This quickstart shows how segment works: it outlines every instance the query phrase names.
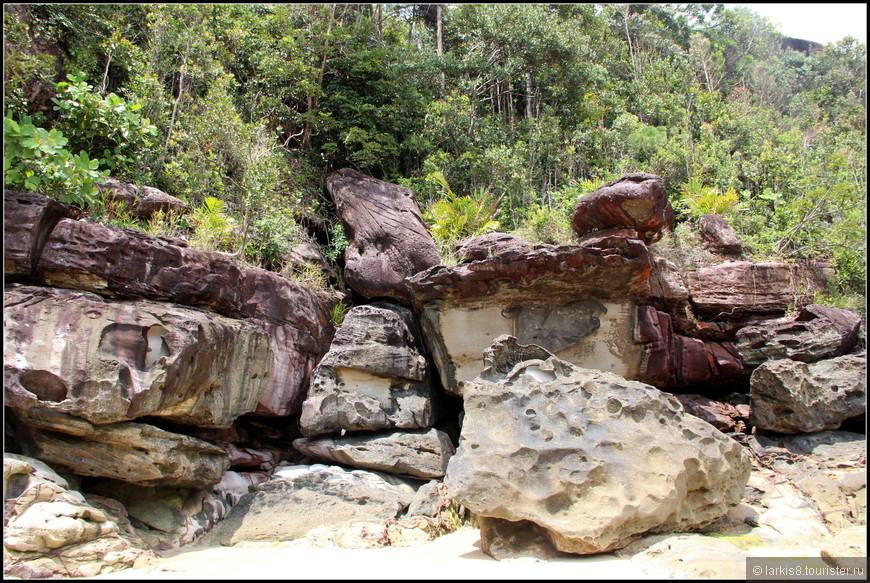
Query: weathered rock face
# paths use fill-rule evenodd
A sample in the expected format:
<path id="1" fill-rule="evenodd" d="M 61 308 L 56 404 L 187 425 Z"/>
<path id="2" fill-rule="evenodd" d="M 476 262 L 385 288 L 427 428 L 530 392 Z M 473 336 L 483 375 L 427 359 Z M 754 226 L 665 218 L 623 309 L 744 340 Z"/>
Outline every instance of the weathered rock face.
<path id="1" fill-rule="evenodd" d="M 258 414 L 281 416 L 298 413 L 311 370 L 327 350 L 334 330 L 323 301 L 309 290 L 274 273 L 257 268 L 239 269 L 226 255 L 189 248 L 168 240 L 150 237 L 136 232 L 80 221 L 65 219 L 59 222 L 50 235 L 38 263 L 37 277 L 44 285 L 95 292 L 105 296 L 169 301 L 187 306 L 201 306 L 233 318 L 244 318 L 260 325 L 269 336 L 274 361 L 269 383 L 258 408 Z"/>
<path id="2" fill-rule="evenodd" d="M 677 398 L 688 413 L 704 420 L 723 432 L 744 432 L 747 428 L 746 424 L 750 416 L 750 407 L 746 404 L 735 404 L 713 400 L 698 394 L 677 394 Z"/>
<path id="3" fill-rule="evenodd" d="M 68 413 L 99 424 L 130 420 L 147 415 L 171 419 L 178 422 L 209 427 L 228 427 L 237 416 L 254 411 L 268 381 L 272 360 L 268 337 L 257 327 L 242 321 L 220 318 L 200 310 L 150 302 L 113 302 L 88 292 L 21 286 L 6 288 L 4 295 L 4 347 L 4 378 L 6 405 L 22 409 L 38 406 Z"/>
<path id="4" fill-rule="evenodd" d="M 642 383 L 627 381 L 613 374 L 578 368 L 551 355 L 539 347 L 517 345 L 515 338 L 499 338 L 487 353 L 487 366 L 479 378 L 465 386 L 465 414 L 459 448 L 449 463 L 445 482 L 454 498 L 478 515 L 512 521 L 528 520 L 544 528 L 557 550 L 585 555 L 620 548 L 644 532 L 679 532 L 701 527 L 724 515 L 729 506 L 740 502 L 751 466 L 741 446 L 701 420 L 686 414 L 676 399 Z"/>
<path id="5" fill-rule="evenodd" d="M 433 428 L 426 431 L 361 434 L 343 437 L 303 438 L 294 441 L 293 446 L 304 454 L 320 460 L 348 465 L 361 468 L 424 478 L 439 478 L 443 476 L 449 459 L 455 451 L 449 437 L 443 432 Z"/>
<path id="6" fill-rule="evenodd" d="M 25 427 L 28 434 L 21 444 L 26 454 L 44 461 L 56 468 L 79 475 L 105 477 L 142 485 L 203 488 L 219 482 L 229 463 L 226 452 L 210 443 L 184 435 L 169 432 L 148 424 L 127 422 L 97 425 L 67 414 L 38 408 L 33 408 L 18 412 L 20 429 Z"/>
<path id="7" fill-rule="evenodd" d="M 60 220 L 76 214 L 74 208 L 40 195 L 4 190 L 4 274 L 7 282 L 27 282 L 34 277 L 37 263 L 48 236 Z"/>
<path id="8" fill-rule="evenodd" d="M 708 214 L 702 216 L 699 221 L 698 227 L 698 231 L 703 245 L 714 252 L 726 255 L 739 255 L 742 249 L 742 245 L 733 227 L 719 215 L 715 214 Z"/>
<path id="9" fill-rule="evenodd" d="M 412 190 L 369 177 L 351 169 L 342 169 L 326 179 L 326 186 L 351 242 L 345 253 L 345 283 L 366 298 L 388 297 L 407 301 L 408 294 L 403 283 L 404 279 L 428 268 L 439 264 L 441 260 L 439 250 L 423 221 Z"/>
<path id="10" fill-rule="evenodd" d="M 639 306 L 637 310 L 636 342 L 645 348 L 637 379 L 662 389 L 692 387 L 698 385 L 719 385 L 743 380 L 744 366 L 737 351 L 731 342 L 708 341 L 677 334 L 672 316 L 648 306 Z"/>
<path id="11" fill-rule="evenodd" d="M 4 575 L 20 578 L 82 577 L 109 573 L 127 568 L 139 561 L 145 561 L 154 557 L 153 553 L 140 547 L 135 547 L 119 535 L 119 527 L 103 511 L 88 503 L 81 494 L 70 489 L 68 483 L 50 468 L 37 460 L 4 452 Z"/>
<path id="12" fill-rule="evenodd" d="M 824 291 L 824 283 L 813 270 L 790 264 L 775 262 L 728 261 L 719 265 L 686 272 L 686 278 L 690 296 L 698 314 L 710 318 L 738 319 L 756 317 L 773 317 L 784 314 L 791 306 L 802 306 L 810 304 L 814 293 Z"/>
<path id="13" fill-rule="evenodd" d="M 837 308 L 811 304 L 800 311 L 797 316 L 771 320 L 741 328 L 737 333 L 737 349 L 747 366 L 755 367 L 767 360 L 787 358 L 804 362 L 810 362 L 846 354 L 856 346 L 862 319 L 857 313 Z"/>
<path id="14" fill-rule="evenodd" d="M 592 231 L 604 229 L 628 227 L 637 231 L 641 240 L 647 243 L 653 242 L 661 238 L 662 228 L 672 228 L 674 221 L 674 214 L 669 202 L 663 180 L 659 177 L 651 174 L 635 173 L 605 184 L 578 201 L 572 216 L 572 227 L 579 238 Z"/>
<path id="15" fill-rule="evenodd" d="M 752 408 L 751 421 L 757 428 L 783 433 L 813 432 L 839 428 L 844 420 L 863 414 L 866 409 L 866 353 L 841 356 L 809 364 L 788 359 L 771 360 L 764 363 L 753 372 L 750 383 Z"/>
<path id="16" fill-rule="evenodd" d="M 586 246 L 541 246 L 525 251 L 513 246 L 498 251 L 487 259 L 450 267 L 437 266 L 407 280 L 421 315 L 421 324 L 445 388 L 456 394 L 462 394 L 463 383 L 474 379 L 482 368 L 482 353 L 498 335 L 507 334 L 518 337 L 520 341 L 539 344 L 572 363 L 608 370 L 630 377 L 637 374 L 642 350 L 632 342 L 634 310 L 632 295 L 643 291 L 651 268 L 647 248 L 640 240 L 607 235 Z"/>
<path id="17" fill-rule="evenodd" d="M 258 486 L 256 490 L 244 496 L 233 508 L 228 516 L 203 538 L 203 543 L 229 546 L 242 542 L 278 542 L 301 538 L 314 529 L 362 521 L 394 519 L 407 507 L 414 494 L 410 488 L 391 484 L 375 474 L 359 470 L 348 472 L 338 467 L 315 465 L 311 466 L 298 466 L 279 471 L 274 478 Z"/>
<path id="18" fill-rule="evenodd" d="M 511 234 L 495 232 L 482 235 L 465 240 L 454 246 L 453 252 L 461 264 L 484 260 L 496 255 L 501 255 L 507 253 L 525 253 L 531 250 L 532 246 L 522 238 Z"/>
<path id="19" fill-rule="evenodd" d="M 179 199 L 153 187 L 145 186 L 139 186 L 112 178 L 109 178 L 96 185 L 102 192 L 105 199 L 124 205 L 133 216 L 149 220 L 158 211 L 165 213 L 185 213 L 188 209 L 188 205 Z"/>
<path id="20" fill-rule="evenodd" d="M 429 379 L 426 360 L 423 354 L 422 339 L 412 312 L 406 308 L 382 302 L 353 308 L 346 316 L 332 343 L 330 350 L 314 371 L 307 399 L 303 403 L 300 424 L 301 433 L 308 436 L 340 431 L 375 430 L 393 428 L 411 429 L 430 427 L 436 419 L 435 391 Z"/>

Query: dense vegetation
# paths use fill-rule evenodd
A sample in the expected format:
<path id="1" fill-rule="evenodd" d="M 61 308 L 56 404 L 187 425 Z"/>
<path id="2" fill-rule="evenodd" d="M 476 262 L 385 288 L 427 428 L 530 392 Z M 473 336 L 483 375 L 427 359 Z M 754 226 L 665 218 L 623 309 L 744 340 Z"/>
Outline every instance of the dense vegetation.
<path id="1" fill-rule="evenodd" d="M 197 209 L 189 217 L 164 217 L 140 227 L 156 234 L 187 233 L 194 244 L 239 253 L 249 261 L 279 270 L 283 252 L 293 242 L 316 234 L 332 259 L 347 245 L 323 195 L 323 177 L 346 165 L 414 189 L 435 235 L 446 246 L 465 235 L 491 230 L 514 231 L 538 242 L 566 242 L 570 239 L 569 216 L 578 197 L 625 172 L 645 171 L 663 176 L 679 218 L 675 244 L 691 245 L 696 218 L 709 211 L 723 214 L 735 226 L 754 258 L 830 259 L 838 276 L 827 301 L 863 310 L 866 275 L 866 46 L 850 38 L 805 53 L 781 48 L 779 31 L 754 12 L 715 5 L 467 4 L 462 5 L 220 4 L 84 4 L 4 5 L 4 172 L 7 187 L 41 192 L 88 208 L 97 218 L 131 226 L 132 219 L 119 215 L 102 202 L 93 183 L 108 175 L 165 190 Z"/>

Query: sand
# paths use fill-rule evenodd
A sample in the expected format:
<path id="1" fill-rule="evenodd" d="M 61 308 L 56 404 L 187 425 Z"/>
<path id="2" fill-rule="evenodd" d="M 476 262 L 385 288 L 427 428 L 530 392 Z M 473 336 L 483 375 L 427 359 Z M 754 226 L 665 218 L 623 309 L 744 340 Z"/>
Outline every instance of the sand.
<path id="1" fill-rule="evenodd" d="M 190 548 L 174 550 L 146 568 L 133 568 L 111 574 L 97 576 L 92 579 L 201 579 L 208 580 L 231 579 L 259 580 L 263 579 L 300 580 L 308 579 L 359 580 L 440 580 L 478 579 L 507 580 L 595 580 L 649 578 L 629 557 L 619 557 L 609 554 L 584 557 L 579 556 L 546 560 L 524 558 L 496 561 L 482 552 L 479 547 L 479 530 L 471 528 L 465 528 L 427 543 L 413 546 L 369 549 L 349 549 L 337 547 L 311 547 L 306 539 L 265 546 Z"/>

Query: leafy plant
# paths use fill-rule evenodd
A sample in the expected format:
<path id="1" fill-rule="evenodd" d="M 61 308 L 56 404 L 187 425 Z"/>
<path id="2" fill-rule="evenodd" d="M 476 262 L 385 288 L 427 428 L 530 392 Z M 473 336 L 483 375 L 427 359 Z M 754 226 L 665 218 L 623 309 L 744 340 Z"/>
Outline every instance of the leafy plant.
<path id="1" fill-rule="evenodd" d="M 110 172 L 99 170 L 99 161 L 90 159 L 84 151 L 74 154 L 66 148 L 68 140 L 61 131 L 54 129 L 49 130 L 33 125 L 31 117 L 24 115 L 18 122 L 9 117 L 4 117 L 4 163 L 5 185 L 11 188 L 39 193 L 65 202 L 87 207 L 100 204 L 94 184 Z"/>
<path id="2" fill-rule="evenodd" d="M 344 229 L 341 223 L 334 223 L 329 229 L 329 243 L 324 252 L 325 257 L 332 262 L 336 262 L 343 254 L 350 243 L 347 239 Z"/>
<path id="3" fill-rule="evenodd" d="M 230 250 L 236 242 L 235 229 L 237 224 L 236 220 L 227 213 L 227 206 L 225 202 L 214 197 L 206 197 L 201 205 L 190 214 L 188 219 L 194 231 L 190 241 L 191 246 L 202 249 L 209 249 Z"/>
<path id="4" fill-rule="evenodd" d="M 677 202 L 677 206 L 691 217 L 696 219 L 706 214 L 726 215 L 738 209 L 740 201 L 739 196 L 733 188 L 729 188 L 724 194 L 717 188 L 706 186 L 699 179 L 693 178 L 683 185 L 680 192 L 681 196 Z"/>
<path id="5" fill-rule="evenodd" d="M 443 198 L 435 201 L 424 215 L 425 219 L 435 238 L 443 250 L 448 249 L 455 243 L 463 239 L 495 231 L 499 228 L 499 222 L 494 218 L 499 215 L 499 200 L 481 188 L 475 190 L 471 196 L 459 196 L 455 194 L 441 172 L 437 171 L 430 174 L 430 179 L 436 182 L 442 189 Z"/>

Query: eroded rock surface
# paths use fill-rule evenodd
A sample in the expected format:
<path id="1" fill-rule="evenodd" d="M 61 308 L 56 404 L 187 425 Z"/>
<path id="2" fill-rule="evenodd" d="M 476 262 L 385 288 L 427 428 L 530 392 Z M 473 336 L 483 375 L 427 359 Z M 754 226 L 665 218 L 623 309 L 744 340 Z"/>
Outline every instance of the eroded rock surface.
<path id="1" fill-rule="evenodd" d="M 345 283 L 366 298 L 388 297 L 407 300 L 409 296 L 403 282 L 405 278 L 438 264 L 441 260 L 437 245 L 425 226 L 412 190 L 366 176 L 352 169 L 342 169 L 326 178 L 326 186 L 351 242 L 345 253 Z"/>
<path id="2" fill-rule="evenodd" d="M 464 420 L 459 448 L 449 463 L 445 482 L 452 495 L 476 514 L 511 521 L 528 520 L 544 528 L 553 545 L 560 551 L 583 554 L 603 552 L 624 546 L 645 532 L 686 532 L 716 520 L 741 499 L 751 467 L 743 448 L 707 423 L 685 413 L 677 399 L 642 383 L 628 381 L 609 373 L 579 368 L 552 356 L 539 347 L 517 345 L 515 338 L 501 337 L 486 354 L 487 366 L 476 381 L 466 384 Z"/>
<path id="3" fill-rule="evenodd" d="M 28 282 L 34 278 L 37 263 L 48 236 L 60 220 L 76 214 L 75 208 L 40 195 L 4 190 L 4 273 L 6 281 Z"/>
<path id="4" fill-rule="evenodd" d="M 356 307 L 349 311 L 335 337 L 329 351 L 314 371 L 308 396 L 303 404 L 299 427 L 303 434 L 309 436 L 340 431 L 378 430 L 391 428 L 412 429 L 430 427 L 436 419 L 435 390 L 430 381 L 420 333 L 412 311 L 399 306 L 381 302 L 374 304 Z"/>
<path id="5" fill-rule="evenodd" d="M 700 217 L 698 225 L 698 231 L 703 245 L 707 248 L 714 252 L 726 255 L 739 255 L 742 249 L 742 245 L 738 237 L 736 232 L 728 222 L 719 215 L 715 214 L 707 214 Z"/>

